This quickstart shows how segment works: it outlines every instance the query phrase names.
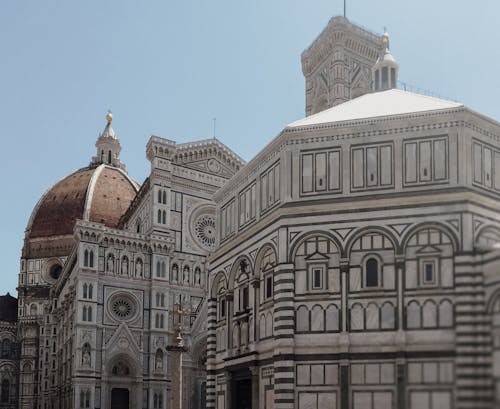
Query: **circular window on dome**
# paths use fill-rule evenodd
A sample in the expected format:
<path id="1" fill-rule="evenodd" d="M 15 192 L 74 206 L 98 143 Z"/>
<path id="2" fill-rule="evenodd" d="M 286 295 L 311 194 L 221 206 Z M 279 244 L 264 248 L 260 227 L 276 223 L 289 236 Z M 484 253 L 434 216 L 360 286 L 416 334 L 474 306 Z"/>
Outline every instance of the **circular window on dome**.
<path id="1" fill-rule="evenodd" d="M 216 229 L 215 218 L 210 215 L 200 215 L 195 221 L 194 226 L 194 230 L 195 236 L 199 243 L 204 247 L 208 249 L 213 249 L 215 245 L 216 235 Z"/>
<path id="2" fill-rule="evenodd" d="M 62 271 L 62 266 L 59 264 L 55 264 L 51 266 L 49 273 L 50 277 L 54 280 L 58 280 Z"/>
<path id="3" fill-rule="evenodd" d="M 137 309 L 137 304 L 135 300 L 127 294 L 120 293 L 112 296 L 109 302 L 108 307 L 110 312 L 114 318 L 118 320 L 125 321 L 132 319 L 136 315 Z"/>

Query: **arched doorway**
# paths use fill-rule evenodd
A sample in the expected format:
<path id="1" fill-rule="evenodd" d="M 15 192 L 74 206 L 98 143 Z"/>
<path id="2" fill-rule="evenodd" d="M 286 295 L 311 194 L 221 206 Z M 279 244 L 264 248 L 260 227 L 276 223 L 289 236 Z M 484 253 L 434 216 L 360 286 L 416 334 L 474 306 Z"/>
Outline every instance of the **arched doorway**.
<path id="1" fill-rule="evenodd" d="M 136 362 L 130 356 L 121 354 L 111 359 L 108 364 L 105 379 L 105 385 L 103 407 L 114 409 L 141 409 L 142 397 L 142 378 Z"/>

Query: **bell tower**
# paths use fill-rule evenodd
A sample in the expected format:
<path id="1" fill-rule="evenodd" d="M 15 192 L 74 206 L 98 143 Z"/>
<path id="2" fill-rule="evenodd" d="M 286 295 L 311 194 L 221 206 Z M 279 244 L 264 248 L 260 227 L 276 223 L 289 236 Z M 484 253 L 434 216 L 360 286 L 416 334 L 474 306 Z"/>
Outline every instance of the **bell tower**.
<path id="1" fill-rule="evenodd" d="M 382 37 L 352 23 L 346 17 L 338 16 L 332 18 L 327 26 L 307 49 L 303 52 L 301 57 L 303 74 L 306 82 L 306 115 L 308 116 L 372 91 L 372 68 L 380 55 L 385 49 Z"/>

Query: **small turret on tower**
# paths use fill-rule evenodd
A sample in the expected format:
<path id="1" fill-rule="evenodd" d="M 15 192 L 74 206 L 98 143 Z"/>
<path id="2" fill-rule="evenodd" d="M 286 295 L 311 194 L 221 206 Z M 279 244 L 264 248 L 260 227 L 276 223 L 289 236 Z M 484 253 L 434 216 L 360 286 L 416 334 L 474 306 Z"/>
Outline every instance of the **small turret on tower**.
<path id="1" fill-rule="evenodd" d="M 111 112 L 107 112 L 106 119 L 107 123 L 105 129 L 100 135 L 96 142 L 97 154 L 92 159 L 91 165 L 105 164 L 123 169 L 125 169 L 125 165 L 120 160 L 119 155 L 121 150 L 121 146 L 111 125 L 113 118 Z"/>
<path id="2" fill-rule="evenodd" d="M 395 88 L 397 87 L 398 70 L 399 66 L 390 51 L 389 44 L 389 36 L 386 31 L 383 36 L 384 50 L 380 55 L 372 70 L 373 86 L 373 91 L 382 91 Z"/>

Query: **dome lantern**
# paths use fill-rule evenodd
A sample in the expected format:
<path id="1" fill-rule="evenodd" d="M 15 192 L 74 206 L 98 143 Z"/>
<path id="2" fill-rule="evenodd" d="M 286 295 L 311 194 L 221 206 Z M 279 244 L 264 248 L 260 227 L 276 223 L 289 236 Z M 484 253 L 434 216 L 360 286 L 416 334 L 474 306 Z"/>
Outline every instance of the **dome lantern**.
<path id="1" fill-rule="evenodd" d="M 104 164 L 122 169 L 125 169 L 125 165 L 120 161 L 119 155 L 121 150 L 121 146 L 111 125 L 113 118 L 112 112 L 108 111 L 106 118 L 107 124 L 97 140 L 95 145 L 97 149 L 96 156 L 92 158 L 91 165 L 95 165 Z"/>
<path id="2" fill-rule="evenodd" d="M 380 55 L 372 70 L 373 86 L 373 90 L 374 92 L 397 88 L 397 82 L 399 65 L 398 64 L 390 52 L 389 40 L 389 36 L 387 32 L 385 32 L 382 37 L 382 41 L 384 45 L 384 50 Z"/>

